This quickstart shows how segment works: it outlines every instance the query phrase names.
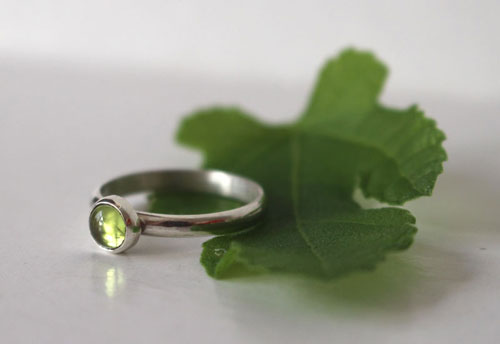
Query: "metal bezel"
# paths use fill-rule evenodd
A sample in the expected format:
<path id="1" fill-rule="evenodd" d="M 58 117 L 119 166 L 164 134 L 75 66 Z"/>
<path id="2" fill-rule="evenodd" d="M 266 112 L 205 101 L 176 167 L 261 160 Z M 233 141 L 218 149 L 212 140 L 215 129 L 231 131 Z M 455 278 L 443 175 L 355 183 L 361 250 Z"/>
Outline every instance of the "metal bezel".
<path id="1" fill-rule="evenodd" d="M 91 209 L 89 217 L 89 228 L 95 243 L 104 250 L 111 253 L 120 253 L 125 251 L 134 246 L 138 241 L 142 231 L 142 226 L 137 213 L 129 202 L 125 198 L 114 195 L 107 196 L 100 199 L 95 202 Z M 126 225 L 125 238 L 124 242 L 118 248 L 111 248 L 104 245 L 97 240 L 91 224 L 91 220 L 90 216 L 96 207 L 101 205 L 106 205 L 115 208 L 121 215 Z"/>

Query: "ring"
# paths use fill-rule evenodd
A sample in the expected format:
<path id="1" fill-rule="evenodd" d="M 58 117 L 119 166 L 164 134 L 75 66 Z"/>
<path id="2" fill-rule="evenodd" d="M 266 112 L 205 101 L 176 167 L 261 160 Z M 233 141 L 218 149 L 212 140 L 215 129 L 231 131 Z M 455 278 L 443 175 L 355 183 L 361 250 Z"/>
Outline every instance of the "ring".
<path id="1" fill-rule="evenodd" d="M 246 178 L 225 172 L 212 170 L 162 170 L 131 174 L 114 179 L 104 184 L 97 189 L 92 200 L 92 207 L 89 218 L 89 225 L 91 234 L 96 244 L 108 252 L 117 253 L 123 252 L 135 245 L 141 235 L 146 235 L 166 237 L 187 237 L 207 235 L 220 235 L 238 232 L 251 227 L 257 223 L 263 212 L 264 204 L 264 192 L 262 187 L 255 182 Z M 129 201 L 123 197 L 141 193 L 164 192 L 172 191 L 204 193 L 212 194 L 241 201 L 244 205 L 237 208 L 213 213 L 186 215 L 178 215 L 160 214 L 143 211 L 136 211 Z"/>

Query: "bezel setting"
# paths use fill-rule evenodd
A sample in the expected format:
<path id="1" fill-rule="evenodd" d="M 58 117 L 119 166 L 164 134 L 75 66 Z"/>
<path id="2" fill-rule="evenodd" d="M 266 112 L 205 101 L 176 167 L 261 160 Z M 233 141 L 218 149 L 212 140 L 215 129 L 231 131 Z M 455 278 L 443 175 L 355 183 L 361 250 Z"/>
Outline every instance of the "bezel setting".
<path id="1" fill-rule="evenodd" d="M 92 236 L 96 244 L 104 250 L 111 253 L 120 253 L 125 251 L 134 246 L 138 241 L 142 231 L 142 228 L 140 220 L 136 212 L 130 203 L 125 198 L 114 195 L 101 198 L 94 203 L 90 212 L 89 219 L 89 228 Z M 104 245 L 99 238 L 100 234 L 92 224 L 92 214 L 96 208 L 103 205 L 112 207 L 119 212 L 125 224 L 125 238 L 121 245 L 115 248 Z"/>

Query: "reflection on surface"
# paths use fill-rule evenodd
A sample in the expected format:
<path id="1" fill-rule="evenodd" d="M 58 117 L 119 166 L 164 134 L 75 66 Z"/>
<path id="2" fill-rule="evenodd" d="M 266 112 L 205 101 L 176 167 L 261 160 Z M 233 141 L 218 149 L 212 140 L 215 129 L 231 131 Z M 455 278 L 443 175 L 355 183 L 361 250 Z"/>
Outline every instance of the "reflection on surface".
<path id="1" fill-rule="evenodd" d="M 437 246 L 428 243 L 418 242 L 405 254 L 389 254 L 384 262 L 374 270 L 353 273 L 337 280 L 325 281 L 304 278 L 300 276 L 277 274 L 248 275 L 226 280 L 218 284 L 216 290 L 221 300 L 232 299 L 231 304 L 238 305 L 235 309 L 253 309 L 256 313 L 272 311 L 291 314 L 299 310 L 303 314 L 326 314 L 334 316 L 361 318 L 375 315 L 394 316 L 396 320 L 405 317 L 411 318 L 417 311 L 436 306 L 443 297 L 471 278 L 470 267 L 460 254 L 445 247 Z M 247 327 L 248 321 L 244 320 L 242 325 Z M 255 322 L 250 323 L 255 327 Z"/>
<path id="2" fill-rule="evenodd" d="M 101 252 L 97 252 L 92 255 L 91 264 L 93 289 L 97 291 L 101 295 L 111 300 L 118 297 L 126 291 L 127 271 L 123 265 L 123 260 L 128 258 L 124 255 L 112 255 Z"/>
<path id="3" fill-rule="evenodd" d="M 106 272 L 106 276 L 104 280 L 104 286 L 106 295 L 110 298 L 115 297 L 119 291 L 124 285 L 125 280 L 124 275 L 120 269 L 113 267 L 109 267 Z"/>

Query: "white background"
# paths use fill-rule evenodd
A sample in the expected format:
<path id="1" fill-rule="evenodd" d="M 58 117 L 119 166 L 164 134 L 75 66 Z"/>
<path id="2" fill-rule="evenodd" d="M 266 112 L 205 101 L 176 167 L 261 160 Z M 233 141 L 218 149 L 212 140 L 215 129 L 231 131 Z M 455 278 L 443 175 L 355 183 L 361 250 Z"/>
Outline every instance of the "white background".
<path id="1" fill-rule="evenodd" d="M 492 1 L 232 1 L 0 1 L 0 330 L 2 343 L 97 343 L 101 342 L 236 343 L 286 342 L 291 343 L 371 342 L 396 343 L 497 343 L 500 339 L 500 255 L 499 186 L 500 74 L 499 65 L 500 3 Z M 301 111 L 319 65 L 346 45 L 371 49 L 392 68 L 382 101 L 402 107 L 417 101 L 448 135 L 446 145 L 450 158 L 432 196 L 407 204 L 418 219 L 419 233 L 411 250 L 390 256 L 374 273 L 357 274 L 328 285 L 292 278 L 267 276 L 218 282 L 207 277 L 198 262 L 202 240 L 143 238 L 131 253 L 117 257 L 104 254 L 95 249 L 87 230 L 88 202 L 91 191 L 102 181 L 125 172 L 162 167 L 196 167 L 200 157 L 175 145 L 173 139 L 180 117 L 197 107 L 212 104 L 239 104 L 269 122 L 291 120 Z"/>

